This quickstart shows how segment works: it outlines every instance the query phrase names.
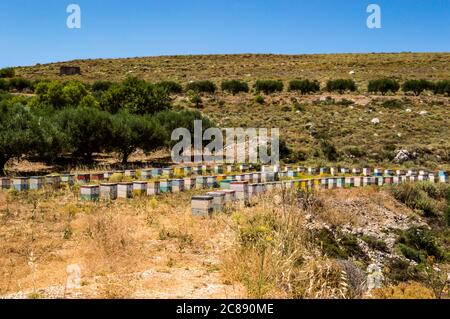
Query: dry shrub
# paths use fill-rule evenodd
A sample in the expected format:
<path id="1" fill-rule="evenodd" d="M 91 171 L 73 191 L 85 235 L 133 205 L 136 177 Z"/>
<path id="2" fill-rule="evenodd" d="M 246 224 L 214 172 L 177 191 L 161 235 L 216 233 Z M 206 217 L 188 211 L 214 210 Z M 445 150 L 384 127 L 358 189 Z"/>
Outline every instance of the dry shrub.
<path id="1" fill-rule="evenodd" d="M 124 278 L 108 276 L 107 277 L 101 278 L 97 284 L 97 298 L 108 299 L 127 299 L 132 298 L 136 290 L 136 286 L 132 283 L 134 282 L 128 278 Z"/>
<path id="2" fill-rule="evenodd" d="M 406 283 L 404 282 L 397 285 L 384 288 L 376 289 L 372 291 L 372 297 L 376 299 L 434 299 L 435 295 L 432 290 L 429 289 L 416 282 L 410 282 Z"/>
<path id="3" fill-rule="evenodd" d="M 233 227 L 238 237 L 234 248 L 225 258 L 223 271 L 226 281 L 240 281 L 246 286 L 249 296 L 257 298 L 342 298 L 347 296 L 348 291 L 345 274 L 338 263 L 322 256 L 318 249 L 312 243 L 309 231 L 303 227 L 305 221 L 304 215 L 311 213 L 320 206 L 312 194 L 289 192 L 281 192 L 262 199 L 256 206 L 239 211 L 232 216 L 235 222 Z"/>
<path id="4" fill-rule="evenodd" d="M 135 240 L 136 221 L 131 217 L 112 210 L 108 212 L 101 212 L 100 214 L 88 215 L 84 231 L 87 240 L 85 243 L 86 262 L 89 264 L 89 268 L 95 273 L 104 273 L 124 271 L 129 272 L 136 265 L 136 261 L 139 256 L 139 243 Z"/>

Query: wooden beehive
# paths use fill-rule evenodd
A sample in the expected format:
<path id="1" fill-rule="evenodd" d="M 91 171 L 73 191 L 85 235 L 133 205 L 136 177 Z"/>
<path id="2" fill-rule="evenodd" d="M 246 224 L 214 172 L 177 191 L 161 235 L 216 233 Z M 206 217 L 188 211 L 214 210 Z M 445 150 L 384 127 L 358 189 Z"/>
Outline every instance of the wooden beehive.
<path id="1" fill-rule="evenodd" d="M 118 184 L 116 183 L 101 183 L 99 187 L 100 187 L 100 198 L 102 199 L 109 200 L 113 200 L 117 199 L 118 189 Z"/>
<path id="2" fill-rule="evenodd" d="M 61 181 L 61 177 L 58 175 L 48 175 L 46 176 L 45 177 L 45 186 L 48 187 L 56 189 L 60 187 Z"/>
<path id="3" fill-rule="evenodd" d="M 29 189 L 29 178 L 27 177 L 16 177 L 12 179 L 12 181 L 13 189 L 19 191 L 25 191 Z"/>
<path id="4" fill-rule="evenodd" d="M 11 187 L 11 180 L 9 178 L 5 177 L 1 177 L 0 180 L 0 189 L 10 189 Z"/>
<path id="5" fill-rule="evenodd" d="M 78 173 L 77 176 L 77 182 L 81 184 L 85 184 L 90 182 L 90 174 L 88 173 Z"/>
<path id="6" fill-rule="evenodd" d="M 141 171 L 141 179 L 146 180 L 148 180 L 152 178 L 152 169 L 144 169 L 142 170 Z"/>
<path id="7" fill-rule="evenodd" d="M 41 176 L 32 176 L 34 177 L 30 177 L 29 184 L 29 189 L 32 190 L 38 190 L 42 188 L 43 188 L 44 184 L 45 178 Z"/>
<path id="8" fill-rule="evenodd" d="M 204 217 L 208 217 L 212 214 L 213 210 L 213 202 L 214 198 L 212 196 L 206 195 L 208 196 L 193 196 L 191 199 L 191 206 L 192 214 L 195 216 Z"/>
<path id="9" fill-rule="evenodd" d="M 223 211 L 225 203 L 225 193 L 217 191 L 218 192 L 209 192 L 206 194 L 213 197 L 213 211 L 218 212 L 219 212 Z"/>
<path id="10" fill-rule="evenodd" d="M 73 186 L 75 183 L 75 175 L 73 174 L 62 174 L 61 177 L 61 182 L 70 186 Z"/>
<path id="11" fill-rule="evenodd" d="M 80 187 L 80 199 L 84 201 L 98 201 L 99 199 L 100 191 L 100 187 L 97 185 L 83 185 L 81 186 Z"/>
<path id="12" fill-rule="evenodd" d="M 147 192 L 148 182 L 144 181 L 134 181 L 133 184 L 133 196 L 136 197 L 143 196 L 147 195 Z"/>
<path id="13" fill-rule="evenodd" d="M 183 179 L 173 179 L 172 181 L 171 179 L 172 191 L 172 192 L 177 193 L 175 192 L 180 192 L 184 191 L 184 187 L 185 187 Z"/>
<path id="14" fill-rule="evenodd" d="M 120 198 L 125 198 L 125 199 L 134 197 L 133 196 L 133 183 L 131 182 L 121 182 L 123 183 L 118 183 L 117 188 L 117 197 Z"/>
<path id="15" fill-rule="evenodd" d="M 160 180 L 160 192 L 163 193 L 168 193 L 172 192 L 172 185 L 171 180 Z"/>
<path id="16" fill-rule="evenodd" d="M 149 181 L 147 187 L 147 195 L 151 196 L 160 194 L 160 182 L 158 181 Z"/>

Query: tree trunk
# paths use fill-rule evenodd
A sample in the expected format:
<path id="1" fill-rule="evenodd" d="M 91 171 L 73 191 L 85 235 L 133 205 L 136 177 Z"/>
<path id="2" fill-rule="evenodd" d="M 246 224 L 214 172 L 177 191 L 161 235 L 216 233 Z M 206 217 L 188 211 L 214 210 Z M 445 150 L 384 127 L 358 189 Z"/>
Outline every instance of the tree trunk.
<path id="1" fill-rule="evenodd" d="M 84 153 L 83 155 L 83 159 L 84 163 L 91 164 L 93 161 L 92 153 Z"/>
<path id="2" fill-rule="evenodd" d="M 122 165 L 124 165 L 128 164 L 128 159 L 130 154 L 128 152 L 124 152 L 122 155 Z"/>
<path id="3" fill-rule="evenodd" d="M 0 176 L 2 176 L 6 175 L 5 166 L 7 162 L 9 159 L 10 158 L 6 155 L 2 155 L 1 157 L 0 155 Z"/>

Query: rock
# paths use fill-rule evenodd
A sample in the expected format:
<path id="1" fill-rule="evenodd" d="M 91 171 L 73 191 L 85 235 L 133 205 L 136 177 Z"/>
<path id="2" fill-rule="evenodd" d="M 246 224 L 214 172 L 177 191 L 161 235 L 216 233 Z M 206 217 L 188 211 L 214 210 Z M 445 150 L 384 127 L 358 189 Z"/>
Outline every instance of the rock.
<path id="1" fill-rule="evenodd" d="M 423 116 L 428 114 L 428 112 L 424 110 L 422 111 L 420 111 L 419 114 Z"/>
<path id="2" fill-rule="evenodd" d="M 405 111 L 409 113 L 413 111 L 409 108 L 408 107 Z"/>
<path id="3" fill-rule="evenodd" d="M 355 73 L 354 69 L 353 71 L 352 69 L 349 73 L 349 75 L 354 75 Z"/>
<path id="4" fill-rule="evenodd" d="M 372 124 L 376 125 L 380 124 L 380 120 L 377 118 L 373 118 L 371 121 Z"/>
<path id="5" fill-rule="evenodd" d="M 395 151 L 395 155 L 394 162 L 397 163 L 402 163 L 406 161 L 410 160 L 411 155 L 410 155 L 409 151 L 405 150 L 397 150 L 399 151 Z"/>

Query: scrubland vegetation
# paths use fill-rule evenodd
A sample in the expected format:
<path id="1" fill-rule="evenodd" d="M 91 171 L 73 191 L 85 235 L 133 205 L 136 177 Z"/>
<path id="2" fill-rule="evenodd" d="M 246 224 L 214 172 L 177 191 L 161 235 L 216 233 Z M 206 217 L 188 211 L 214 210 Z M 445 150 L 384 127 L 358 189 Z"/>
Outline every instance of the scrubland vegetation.
<path id="1" fill-rule="evenodd" d="M 422 183 L 379 188 L 375 187 L 316 192 L 288 191 L 274 192 L 252 200 L 249 206 L 231 206 L 224 212 L 205 219 L 192 216 L 189 208 L 191 192 L 156 197 L 93 203 L 79 202 L 77 189 L 31 191 L 27 193 L 0 192 L 0 226 L 3 245 L 0 253 L 1 277 L 0 292 L 3 296 L 37 298 L 59 297 L 74 298 L 204 297 L 237 298 L 449 298 L 447 276 L 449 264 L 448 220 L 444 212 L 450 206 L 448 185 Z M 75 291 L 65 289 L 65 266 L 74 263 L 80 264 L 83 285 Z M 380 267 L 382 287 L 368 291 L 369 268 L 375 264 Z M 435 214 L 431 217 L 415 201 L 419 202 L 426 198 L 435 209 Z M 411 192 L 423 193 L 415 200 L 407 199 Z"/>
<path id="2" fill-rule="evenodd" d="M 198 191 L 110 202 L 86 203 L 78 200 L 78 187 L 24 192 L 0 191 L 0 254 L 0 296 L 25 298 L 144 298 L 148 297 L 163 298 L 448 298 L 450 199 L 450 186 L 422 182 L 392 187 L 332 190 L 316 192 L 286 191 L 265 195 L 246 206 L 229 207 L 227 211 L 206 219 L 192 217 L 189 198 Z M 111 60 L 89 60 L 3 69 L 0 73 L 0 168 L 10 175 L 21 175 L 26 168 L 35 173 L 43 162 L 48 173 L 79 165 L 90 171 L 104 158 L 126 165 L 135 153 L 166 156 L 172 130 L 183 126 L 192 131 L 194 119 L 202 119 L 204 127 L 275 127 L 281 130 L 280 152 L 283 162 L 317 166 L 335 165 L 364 167 L 450 169 L 450 54 L 393 54 L 284 56 L 263 55 L 164 57 Z M 65 290 L 66 265 L 79 263 L 82 273 L 81 289 L 75 291 Z M 59 66 L 70 64 L 81 66 L 82 76 L 59 77 Z M 369 279 L 374 265 L 379 267 L 381 288 L 369 290 Z M 124 177 L 112 176 L 112 181 L 119 182 Z"/>

